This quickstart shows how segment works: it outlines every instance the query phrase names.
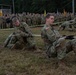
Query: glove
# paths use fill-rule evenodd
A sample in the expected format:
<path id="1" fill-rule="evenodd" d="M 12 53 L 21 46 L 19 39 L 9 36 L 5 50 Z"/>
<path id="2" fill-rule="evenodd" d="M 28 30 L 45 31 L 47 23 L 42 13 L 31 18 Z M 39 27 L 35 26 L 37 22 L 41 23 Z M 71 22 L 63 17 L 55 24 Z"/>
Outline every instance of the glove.
<path id="1" fill-rule="evenodd" d="M 65 39 L 70 39 L 70 40 L 74 39 L 74 35 L 69 35 L 68 37 L 67 35 Z"/>

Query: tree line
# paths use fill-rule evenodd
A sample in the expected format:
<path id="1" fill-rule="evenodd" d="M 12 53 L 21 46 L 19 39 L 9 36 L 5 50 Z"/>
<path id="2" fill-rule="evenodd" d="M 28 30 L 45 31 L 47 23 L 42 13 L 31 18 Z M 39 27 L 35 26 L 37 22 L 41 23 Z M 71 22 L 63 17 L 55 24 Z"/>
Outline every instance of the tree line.
<path id="1" fill-rule="evenodd" d="M 47 12 L 55 12 L 60 11 L 58 12 L 63 12 L 64 8 L 67 12 L 72 12 L 72 0 L 14 0 L 15 7 L 15 12 L 18 13 L 24 12 L 37 13 L 43 13 L 45 9 Z M 11 6 L 12 9 L 13 1 L 13 0 L 0 0 L 0 4 L 12 5 Z M 75 0 L 75 4 L 76 2 L 76 0 Z M 76 6 L 75 7 L 76 9 Z"/>

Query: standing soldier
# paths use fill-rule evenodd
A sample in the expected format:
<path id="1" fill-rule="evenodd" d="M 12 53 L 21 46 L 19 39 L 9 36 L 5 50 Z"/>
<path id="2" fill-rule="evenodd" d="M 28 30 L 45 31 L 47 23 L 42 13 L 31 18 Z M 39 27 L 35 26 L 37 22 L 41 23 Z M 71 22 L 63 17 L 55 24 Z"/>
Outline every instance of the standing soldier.
<path id="1" fill-rule="evenodd" d="M 32 25 L 36 25 L 36 14 L 33 13 L 32 18 Z"/>
<path id="2" fill-rule="evenodd" d="M 27 24 L 31 26 L 31 14 L 27 14 Z"/>
<path id="3" fill-rule="evenodd" d="M 5 25 L 6 21 L 5 18 L 2 16 L 0 16 L 0 28 L 3 29 L 1 28 L 6 28 L 6 23 Z"/>
<path id="4" fill-rule="evenodd" d="M 39 25 L 41 24 L 41 16 L 42 15 L 38 14 L 36 16 L 37 20 L 36 18 L 37 23 L 36 21 L 37 25 Z"/>
<path id="5" fill-rule="evenodd" d="M 45 19 L 43 14 L 41 14 L 41 24 L 44 24 L 45 23 Z"/>
<path id="6" fill-rule="evenodd" d="M 68 38 L 66 36 L 64 37 L 61 36 L 58 31 L 57 31 L 53 28 L 52 24 L 54 21 L 54 16 L 51 14 L 47 14 L 45 18 L 46 20 L 46 22 L 43 28 L 42 29 L 41 36 L 45 44 L 45 46 L 46 52 L 48 57 L 57 57 L 59 61 L 58 63 L 62 64 L 65 56 L 66 56 L 66 54 L 72 50 L 74 50 L 75 53 L 76 51 L 76 39 L 70 40 L 72 41 L 66 42 L 65 38 L 66 39 Z"/>
<path id="7" fill-rule="evenodd" d="M 10 28 L 11 22 L 10 16 L 7 14 L 5 15 L 6 23 L 7 28 Z"/>

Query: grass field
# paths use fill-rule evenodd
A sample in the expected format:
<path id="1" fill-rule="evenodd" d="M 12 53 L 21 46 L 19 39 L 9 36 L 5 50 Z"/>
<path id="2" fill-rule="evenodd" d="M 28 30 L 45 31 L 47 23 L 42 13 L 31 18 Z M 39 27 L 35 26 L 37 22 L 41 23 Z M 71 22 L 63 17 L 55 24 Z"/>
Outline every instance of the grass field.
<path id="1" fill-rule="evenodd" d="M 41 50 L 41 52 L 36 52 L 25 50 L 11 50 L 6 48 L 2 48 L 3 43 L 8 36 L 9 34 L 13 32 L 13 29 L 3 29 L 1 30 L 0 31 L 0 75 L 76 75 L 76 57 L 74 53 L 72 52 L 67 55 L 65 59 L 66 66 L 61 67 L 57 67 L 56 60 L 57 62 L 56 58 L 49 58 L 51 59 L 46 58 L 46 56 L 44 52 L 44 47 L 43 42 L 41 38 L 42 37 L 35 37 L 36 43 L 37 43 L 37 47 L 43 48 Z M 41 28 L 32 28 L 32 32 L 35 34 L 40 34 L 41 30 Z M 70 35 L 70 34 L 75 35 L 76 35 L 76 32 L 62 31 L 60 31 L 61 34 Z"/>

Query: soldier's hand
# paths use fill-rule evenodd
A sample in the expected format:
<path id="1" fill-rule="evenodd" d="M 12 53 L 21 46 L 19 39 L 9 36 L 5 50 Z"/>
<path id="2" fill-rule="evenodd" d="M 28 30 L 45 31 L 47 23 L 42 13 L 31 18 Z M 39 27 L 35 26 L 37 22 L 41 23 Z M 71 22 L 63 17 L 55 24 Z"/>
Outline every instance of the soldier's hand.
<path id="1" fill-rule="evenodd" d="M 30 34 L 27 36 L 32 37 L 34 36 Z"/>

